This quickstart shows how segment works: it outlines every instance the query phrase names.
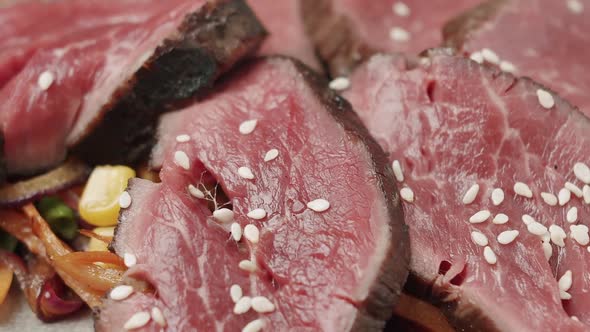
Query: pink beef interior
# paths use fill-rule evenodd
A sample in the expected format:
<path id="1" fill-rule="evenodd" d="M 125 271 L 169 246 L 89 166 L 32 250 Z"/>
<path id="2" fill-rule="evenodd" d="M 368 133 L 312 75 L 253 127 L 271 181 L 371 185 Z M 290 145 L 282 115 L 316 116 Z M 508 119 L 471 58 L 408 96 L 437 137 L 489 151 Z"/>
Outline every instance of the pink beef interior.
<path id="1" fill-rule="evenodd" d="M 332 7 L 335 12 L 348 18 L 354 27 L 353 31 L 372 49 L 388 52 L 406 52 L 416 54 L 426 49 L 440 45 L 442 39 L 441 28 L 448 20 L 465 10 L 480 4 L 483 0 L 432 0 L 428 1 L 420 0 L 391 1 L 377 0 L 371 1 L 359 0 L 332 0 Z M 400 28 L 408 33 L 408 40 L 393 40 L 390 36 L 390 31 L 394 28 Z M 400 3 L 410 9 L 405 16 L 398 14 L 394 9 L 394 4 Z"/>
<path id="2" fill-rule="evenodd" d="M 397 202 L 386 199 L 381 187 L 381 175 L 375 172 L 372 157 L 359 134 L 334 119 L 309 85 L 300 70 L 291 60 L 276 58 L 258 61 L 237 74 L 211 98 L 179 112 L 165 115 L 160 126 L 160 140 L 156 159 L 162 162 L 161 184 L 133 179 L 128 190 L 132 198 L 131 207 L 122 213 L 114 247 L 118 254 L 131 253 L 137 256 L 138 264 L 129 269 L 126 276 L 149 281 L 157 292 L 153 295 L 136 293 L 124 301 L 107 301 L 97 322 L 98 331 L 118 329 L 135 313 L 156 306 L 162 310 L 171 330 L 239 331 L 249 322 L 258 318 L 264 319 L 265 331 L 343 331 L 351 329 L 369 301 L 369 291 L 380 281 L 382 269 L 389 264 L 404 265 L 403 255 L 396 263 L 391 255 L 393 246 L 398 247 L 404 240 L 393 244 L 389 205 Z M 256 245 L 243 239 L 237 243 L 229 236 L 229 226 L 213 219 L 205 200 L 192 197 L 186 188 L 191 184 L 198 186 L 206 171 L 211 173 L 228 197 L 238 223 L 243 227 L 251 223 L 260 229 L 260 240 Z M 234 314 L 229 289 L 232 284 L 240 285 L 246 296 L 265 296 L 277 307 L 274 312 L 261 314 L 251 311 L 241 315 Z M 386 301 L 380 305 L 388 313 L 392 305 L 391 294 L 406 276 L 403 272 L 397 277 L 390 275 L 384 278 L 399 281 L 380 292 Z M 307 203 L 318 198 L 330 201 L 330 208 L 323 212 L 316 212 L 307 207 Z M 189 171 L 179 167 L 174 160 L 175 151 L 186 152 L 190 161 Z M 253 119 L 258 121 L 254 131 L 246 136 L 237 131 L 241 123 Z M 257 271 L 251 274 L 238 268 L 238 263 L 247 258 L 256 262 Z M 248 166 L 256 178 L 250 180 L 238 176 L 238 167 Z M 267 216 L 260 220 L 249 219 L 247 212 L 263 208 Z M 280 151 L 276 159 L 266 162 L 262 159 L 270 148 Z M 177 135 L 190 135 L 189 142 L 177 142 Z M 149 322 L 145 330 L 160 330 L 154 322 Z"/>
<path id="3" fill-rule="evenodd" d="M 75 145 L 87 132 L 94 121 L 99 121 L 102 117 L 99 113 L 112 99 L 114 94 L 144 63 L 162 41 L 172 36 L 187 13 L 202 7 L 205 2 L 181 0 L 161 2 L 148 2 L 138 0 L 131 7 L 128 0 L 114 7 L 113 11 L 106 10 L 98 2 L 94 21 L 88 18 L 91 14 L 90 5 L 84 1 L 76 1 L 68 5 L 72 7 L 66 12 L 75 14 L 79 11 L 86 20 L 74 21 L 74 26 L 66 31 L 50 26 L 45 34 L 39 35 L 35 28 L 30 28 L 40 40 L 25 38 L 4 40 L 3 45 L 10 45 L 12 52 L 4 51 L 0 54 L 0 73 L 14 73 L 0 91 L 0 124 L 5 140 L 4 150 L 9 173 L 26 173 L 52 165 L 63 159 L 67 146 Z M 40 89 L 37 83 L 40 75 L 46 71 L 52 74 L 54 81 L 47 91 Z M 42 7 L 49 13 L 61 11 L 60 1 Z M 0 17 L 11 22 L 13 17 L 8 7 L 6 15 L 0 11 Z M 45 21 L 43 13 L 32 12 L 38 20 Z M 15 33 L 25 33 L 28 29 L 16 27 Z M 130 12 L 134 15 L 120 16 Z M 49 17 L 49 22 L 56 22 Z M 33 47 L 38 42 L 42 45 Z"/>
<path id="4" fill-rule="evenodd" d="M 587 277 L 590 255 L 586 248 L 569 237 L 571 223 L 566 222 L 566 211 L 576 206 L 580 215 L 575 223 L 589 225 L 590 207 L 574 194 L 565 206 L 548 206 L 540 197 L 541 192 L 558 193 L 568 180 L 580 188 L 584 185 L 571 171 L 576 162 L 590 163 L 590 120 L 554 94 L 555 106 L 547 110 L 540 105 L 536 93 L 540 86 L 527 79 L 519 79 L 468 60 L 450 56 L 439 50 L 419 65 L 408 65 L 402 57 L 379 55 L 374 57 L 352 76 L 352 87 L 345 95 L 375 138 L 391 156 L 391 161 L 400 160 L 405 177 L 400 187 L 410 187 L 416 195 L 414 203 L 404 202 L 404 211 L 410 230 L 412 253 L 411 273 L 423 282 L 432 285 L 433 297 L 455 306 L 455 314 L 459 319 L 474 316 L 491 320 L 491 327 L 504 331 L 581 331 L 589 328 L 569 317 L 575 315 L 583 323 L 590 323 L 588 308 L 590 281 Z M 561 226 L 568 235 L 564 249 L 552 244 L 552 255 L 549 261 L 545 258 L 541 237 L 531 234 L 521 219 L 526 213 L 547 227 L 553 224 Z M 486 235 L 490 246 L 497 256 L 497 264 L 491 265 L 484 258 L 484 248 L 471 241 L 471 231 L 478 231 Z M 509 221 L 503 225 L 491 223 L 491 218 L 480 224 L 469 223 L 470 217 L 480 210 L 489 210 L 493 217 L 500 212 L 508 215 Z M 573 271 L 572 299 L 561 301 L 557 281 L 568 270 Z M 516 196 L 513 188 L 516 181 L 527 183 L 534 195 L 532 199 Z M 508 230 L 518 230 L 519 234 L 514 242 L 504 245 L 495 240 L 499 233 Z M 480 184 L 479 193 L 473 203 L 467 205 L 462 203 L 465 192 L 474 184 Z M 501 188 L 505 194 L 505 200 L 496 207 L 490 199 L 493 188 Z"/>
<path id="5" fill-rule="evenodd" d="M 556 91 L 590 117 L 590 75 L 581 74 L 590 69 L 590 35 L 590 4 L 586 1 L 520 0 L 496 1 L 500 6 L 497 12 L 488 20 L 481 22 L 481 25 L 470 31 L 463 45 L 459 45 L 468 55 L 486 48 L 495 52 L 502 61 L 507 61 L 514 65 L 518 75 L 528 76 Z M 576 3 L 581 5 L 582 9 L 577 9 Z M 465 27 L 471 26 L 465 21 Z"/>
<path id="6" fill-rule="evenodd" d="M 296 58 L 315 70 L 321 72 L 322 68 L 314 52 L 313 45 L 305 33 L 299 0 L 280 1 L 274 0 L 248 0 L 247 2 L 255 13 L 260 19 L 262 23 L 268 30 L 270 34 L 261 47 L 259 54 L 264 55 L 275 55 L 277 54 L 289 56 Z"/>

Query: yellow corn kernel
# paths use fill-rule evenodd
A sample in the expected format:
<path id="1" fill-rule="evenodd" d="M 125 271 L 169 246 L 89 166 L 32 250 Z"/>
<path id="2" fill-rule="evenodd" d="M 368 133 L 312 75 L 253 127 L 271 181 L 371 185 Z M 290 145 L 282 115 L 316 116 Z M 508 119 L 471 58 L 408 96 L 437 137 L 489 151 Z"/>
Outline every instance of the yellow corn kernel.
<path id="1" fill-rule="evenodd" d="M 98 239 L 94 238 L 90 238 L 86 251 L 108 251 L 108 243 L 106 243 Z M 93 230 L 93 232 L 97 234 L 102 236 L 106 236 L 110 237 L 114 236 L 114 231 L 115 227 L 111 226 L 112 227 L 98 227 Z"/>
<path id="2" fill-rule="evenodd" d="M 120 208 L 119 201 L 120 196 L 126 188 L 129 179 L 135 177 L 135 171 L 129 167 L 123 166 L 98 166 L 92 172 L 87 182 L 79 203 L 79 212 L 83 219 L 89 223 L 96 226 L 111 226 L 116 225 Z"/>

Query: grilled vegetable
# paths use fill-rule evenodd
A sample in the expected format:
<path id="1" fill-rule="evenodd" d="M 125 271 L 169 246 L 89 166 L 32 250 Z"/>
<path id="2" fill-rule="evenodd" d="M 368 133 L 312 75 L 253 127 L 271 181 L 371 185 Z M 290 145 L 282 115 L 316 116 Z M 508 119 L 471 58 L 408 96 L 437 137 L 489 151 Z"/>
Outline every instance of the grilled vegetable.
<path id="1" fill-rule="evenodd" d="M 79 203 L 79 212 L 83 219 L 89 223 L 96 226 L 112 226 L 116 224 L 118 215 L 120 209 L 119 198 L 127 186 L 128 179 L 135 177 L 135 171 L 129 167 L 123 166 L 99 166 L 94 169 L 87 183 Z"/>

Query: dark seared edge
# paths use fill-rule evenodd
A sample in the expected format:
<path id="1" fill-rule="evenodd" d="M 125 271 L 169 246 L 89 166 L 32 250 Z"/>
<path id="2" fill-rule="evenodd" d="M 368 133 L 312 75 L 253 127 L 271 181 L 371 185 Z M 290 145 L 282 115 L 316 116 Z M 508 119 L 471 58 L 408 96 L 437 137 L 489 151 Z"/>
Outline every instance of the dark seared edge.
<path id="1" fill-rule="evenodd" d="M 319 56 L 325 63 L 332 77 L 343 76 L 348 76 L 355 67 L 376 52 L 367 45 L 362 40 L 357 34 L 351 21 L 345 16 L 336 14 L 333 9 L 333 0 L 299 0 L 301 3 L 302 16 L 307 35 L 311 40 Z"/>
<path id="2" fill-rule="evenodd" d="M 88 133 L 73 147 L 72 152 L 91 164 L 107 163 L 118 164 L 133 164 L 146 157 L 155 141 L 154 135 L 157 119 L 159 115 L 180 105 L 182 101 L 201 95 L 211 87 L 215 79 L 243 57 L 254 52 L 267 34 L 253 13 L 243 0 L 218 0 L 208 2 L 198 12 L 188 15 L 181 25 L 177 34 L 162 43 L 143 67 L 139 69 L 127 83 L 116 91 L 111 102 L 102 109 L 103 116 L 98 116 L 89 127 Z"/>
<path id="3" fill-rule="evenodd" d="M 365 302 L 358 305 L 359 314 L 351 331 L 382 331 L 386 322 L 392 315 L 394 306 L 398 300 L 407 277 L 410 259 L 410 251 L 408 229 L 404 221 L 403 212 L 397 188 L 395 184 L 392 170 L 385 153 L 379 145 L 372 137 L 348 102 L 327 87 L 327 81 L 299 62 L 294 60 L 299 70 L 317 96 L 330 114 L 344 129 L 350 138 L 357 141 L 364 146 L 371 157 L 372 167 L 375 173 L 388 207 L 390 222 L 391 237 L 389 250 L 386 256 L 390 259 L 382 265 L 377 281 L 372 285 L 370 293 Z"/>
<path id="4" fill-rule="evenodd" d="M 7 173 L 5 158 L 4 153 L 4 135 L 2 131 L 0 131 L 0 184 L 4 183 L 6 179 Z"/>
<path id="5" fill-rule="evenodd" d="M 462 49 L 465 42 L 470 36 L 470 34 L 477 30 L 486 22 L 492 19 L 499 11 L 503 6 L 509 3 L 509 0 L 489 0 L 465 12 L 446 23 L 443 29 L 443 46 L 450 47 L 458 50 Z"/>
<path id="6" fill-rule="evenodd" d="M 481 332 L 479 331 L 493 332 L 500 331 L 490 317 L 486 314 L 482 308 L 469 303 L 463 302 L 464 299 L 459 296 L 460 290 L 452 290 L 453 285 L 444 285 L 436 280 L 428 280 L 424 277 L 420 276 L 414 271 L 410 271 L 407 282 L 405 286 L 405 291 L 416 297 L 429 302 L 439 308 L 456 331 Z"/>

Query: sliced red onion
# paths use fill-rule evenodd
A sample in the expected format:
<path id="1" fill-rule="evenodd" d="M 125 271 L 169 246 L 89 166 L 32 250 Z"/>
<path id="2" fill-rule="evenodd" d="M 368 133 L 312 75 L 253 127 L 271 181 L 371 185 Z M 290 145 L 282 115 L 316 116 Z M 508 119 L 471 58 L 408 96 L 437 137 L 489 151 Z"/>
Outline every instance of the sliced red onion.
<path id="1" fill-rule="evenodd" d="M 8 266 L 13 272 L 18 282 L 26 297 L 31 310 L 43 321 L 54 321 L 65 317 L 79 310 L 84 304 L 79 298 L 75 297 L 71 299 L 64 299 L 67 289 L 62 281 L 57 275 L 51 266 L 43 260 L 39 258 L 31 256 L 28 260 L 28 267 L 22 258 L 12 253 L 0 250 L 0 262 L 4 265 Z"/>
<path id="2" fill-rule="evenodd" d="M 37 316 L 44 321 L 52 321 L 57 320 L 76 312 L 85 304 L 79 298 L 67 299 L 67 300 L 63 298 L 67 290 L 62 280 L 56 275 L 54 277 L 45 281 L 37 299 Z"/>
<path id="3" fill-rule="evenodd" d="M 8 183 L 3 185 L 0 189 L 0 207 L 11 207 L 24 204 L 32 201 L 42 196 L 52 194 L 69 187 L 83 182 L 87 177 L 91 169 L 85 164 L 75 160 L 68 160 L 58 167 L 46 173 L 29 179 L 14 183 Z"/>

